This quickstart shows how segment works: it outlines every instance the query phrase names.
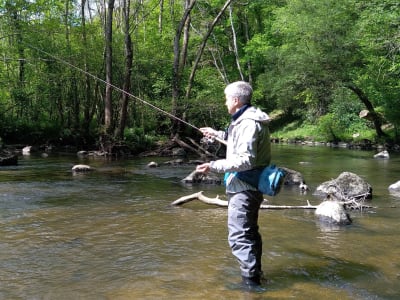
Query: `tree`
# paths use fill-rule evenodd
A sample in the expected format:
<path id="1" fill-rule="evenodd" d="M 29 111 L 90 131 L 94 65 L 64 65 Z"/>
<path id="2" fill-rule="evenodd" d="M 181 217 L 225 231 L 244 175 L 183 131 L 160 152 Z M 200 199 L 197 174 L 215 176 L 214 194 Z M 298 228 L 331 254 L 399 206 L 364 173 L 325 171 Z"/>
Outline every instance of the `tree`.
<path id="1" fill-rule="evenodd" d="M 400 86 L 399 82 L 400 66 L 400 36 L 398 30 L 400 23 L 398 16 L 400 15 L 400 6 L 397 0 L 387 0 L 383 1 L 371 1 L 367 3 L 360 2 L 358 8 L 360 11 L 360 18 L 354 29 L 354 35 L 359 42 L 360 48 L 365 58 L 365 66 L 358 71 L 358 84 L 365 86 L 367 93 L 371 95 L 374 104 L 378 106 L 383 114 L 385 119 L 393 124 L 397 136 L 397 140 L 400 140 L 399 132 L 400 122 Z"/>
<path id="2" fill-rule="evenodd" d="M 173 64 L 172 87 L 172 115 L 178 116 L 178 104 L 180 96 L 180 86 L 183 66 L 186 62 L 181 59 L 183 58 L 181 54 L 187 51 L 186 49 L 188 45 L 188 38 L 183 45 L 183 50 L 180 46 L 181 35 L 186 25 L 188 27 L 189 24 L 187 23 L 190 17 L 190 14 L 197 0 L 192 0 L 189 2 L 185 1 L 186 5 L 185 10 L 176 30 L 174 38 L 174 60 Z M 173 126 L 171 131 L 171 135 L 174 136 L 177 132 L 179 127 L 179 123 L 177 120 L 173 120 Z"/>
<path id="3" fill-rule="evenodd" d="M 130 92 L 131 86 L 132 63 L 133 57 L 133 52 L 132 41 L 130 33 L 130 0 L 123 0 L 123 18 L 124 22 L 123 24 L 125 51 L 125 65 L 123 87 L 124 91 Z M 122 93 L 121 98 L 120 110 L 119 117 L 119 123 L 116 129 L 115 136 L 118 139 L 122 140 L 124 131 L 126 125 L 127 111 L 129 97 L 127 93 Z"/>
<path id="4" fill-rule="evenodd" d="M 105 70 L 106 82 L 104 104 L 105 102 L 104 121 L 104 132 L 105 136 L 109 135 L 112 128 L 112 121 L 113 109 L 112 96 L 113 70 L 113 50 L 112 46 L 113 28 L 113 16 L 114 4 L 115 0 L 108 0 L 107 5 L 107 13 L 105 25 Z M 106 140 L 105 143 L 111 142 Z"/>
<path id="5" fill-rule="evenodd" d="M 192 86 L 194 79 L 198 66 L 200 60 L 207 42 L 215 26 L 220 19 L 223 14 L 232 1 L 233 0 L 227 0 L 224 4 L 219 12 L 210 25 L 209 28 L 204 36 L 200 46 L 197 52 L 197 53 L 192 69 L 191 73 L 190 73 L 188 86 L 186 94 L 186 98 L 189 98 L 192 87 Z"/>

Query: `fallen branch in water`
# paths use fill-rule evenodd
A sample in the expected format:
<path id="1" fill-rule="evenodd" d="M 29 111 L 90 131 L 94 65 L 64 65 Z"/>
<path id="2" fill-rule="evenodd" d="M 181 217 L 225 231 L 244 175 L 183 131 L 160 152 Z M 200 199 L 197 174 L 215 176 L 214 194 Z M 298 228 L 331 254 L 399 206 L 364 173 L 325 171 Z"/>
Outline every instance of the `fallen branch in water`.
<path id="1" fill-rule="evenodd" d="M 189 202 L 193 200 L 199 200 L 204 203 L 211 205 L 214 205 L 222 207 L 227 207 L 228 205 L 228 201 L 220 199 L 219 196 L 218 196 L 214 198 L 210 198 L 206 196 L 204 196 L 202 191 L 189 195 L 181 197 L 173 202 L 172 201 L 171 205 L 176 206 L 178 206 Z M 311 205 L 307 200 L 307 205 L 301 206 L 274 205 L 263 204 L 259 207 L 262 209 L 315 209 L 319 206 L 315 206 Z"/>

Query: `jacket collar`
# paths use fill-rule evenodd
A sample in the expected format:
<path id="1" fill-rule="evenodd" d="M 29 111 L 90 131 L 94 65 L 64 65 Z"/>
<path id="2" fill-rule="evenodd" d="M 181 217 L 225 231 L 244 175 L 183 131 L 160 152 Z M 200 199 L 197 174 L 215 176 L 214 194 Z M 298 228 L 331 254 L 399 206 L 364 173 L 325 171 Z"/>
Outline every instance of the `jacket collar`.
<path id="1" fill-rule="evenodd" d="M 246 104 L 244 105 L 237 111 L 232 115 L 232 121 L 236 121 L 247 109 L 251 107 L 251 105 L 250 104 Z"/>

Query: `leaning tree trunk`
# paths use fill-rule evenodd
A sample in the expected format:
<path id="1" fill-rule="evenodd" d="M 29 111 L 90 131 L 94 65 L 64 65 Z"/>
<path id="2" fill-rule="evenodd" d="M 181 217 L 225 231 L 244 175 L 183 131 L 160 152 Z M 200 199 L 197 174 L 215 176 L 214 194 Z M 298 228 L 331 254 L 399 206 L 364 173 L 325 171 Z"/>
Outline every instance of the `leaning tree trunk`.
<path id="1" fill-rule="evenodd" d="M 171 114 L 177 117 L 178 111 L 178 103 L 180 95 L 181 76 L 182 68 L 183 70 L 182 64 L 185 64 L 182 60 L 180 45 L 181 36 L 185 26 L 187 26 L 187 21 L 190 15 L 190 13 L 194 6 L 197 0 L 193 0 L 188 3 L 183 16 L 178 26 L 174 39 L 174 61 L 173 65 L 172 88 L 172 105 Z M 177 120 L 173 120 L 171 133 L 171 137 L 175 136 L 178 130 L 178 125 Z M 183 47 L 187 47 L 187 42 L 186 45 L 184 43 Z"/>
<path id="2" fill-rule="evenodd" d="M 227 0 L 224 5 L 221 9 L 218 14 L 210 25 L 208 30 L 204 37 L 202 42 L 198 50 L 195 61 L 192 68 L 191 74 L 190 74 L 188 86 L 186 94 L 186 99 L 189 99 L 192 87 L 194 80 L 195 74 L 197 70 L 199 63 L 205 47 L 210 36 L 215 26 L 218 22 L 227 8 L 233 0 Z"/>
<path id="3" fill-rule="evenodd" d="M 237 44 L 237 40 L 236 33 L 233 21 L 232 12 L 232 7 L 233 6 L 229 5 L 229 17 L 231 25 L 232 35 L 232 40 L 235 58 L 236 63 L 239 74 L 242 81 L 244 80 L 244 76 L 242 71 L 241 68 L 239 57 L 238 49 Z"/>
<path id="4" fill-rule="evenodd" d="M 368 110 L 370 114 L 369 115 L 372 120 L 373 123 L 378 137 L 382 137 L 387 136 L 386 133 L 383 132 L 381 119 L 374 109 L 373 105 L 372 104 L 365 93 L 358 87 L 352 83 L 348 83 L 346 86 L 358 96 L 358 97 Z"/>

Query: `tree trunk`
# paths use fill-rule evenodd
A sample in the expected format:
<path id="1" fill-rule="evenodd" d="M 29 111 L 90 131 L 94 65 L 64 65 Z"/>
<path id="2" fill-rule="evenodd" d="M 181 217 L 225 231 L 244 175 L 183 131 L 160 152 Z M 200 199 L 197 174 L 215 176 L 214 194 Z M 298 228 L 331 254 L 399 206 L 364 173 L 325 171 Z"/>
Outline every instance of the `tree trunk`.
<path id="1" fill-rule="evenodd" d="M 215 26 L 227 8 L 233 0 L 227 0 L 211 24 L 207 32 L 203 38 L 203 40 L 198 50 L 195 61 L 192 68 L 191 74 L 190 74 L 188 86 L 186 94 L 186 99 L 189 99 L 194 79 L 197 68 L 201 57 L 209 37 L 211 34 Z"/>
<path id="2" fill-rule="evenodd" d="M 370 113 L 370 118 L 371 118 L 375 128 L 378 137 L 383 137 L 388 136 L 383 131 L 381 127 L 382 127 L 382 123 L 381 119 L 377 113 L 376 113 L 372 104 L 365 93 L 358 87 L 352 83 L 349 83 L 345 85 L 348 88 L 356 94 L 361 101 L 366 107 Z"/>
<path id="3" fill-rule="evenodd" d="M 174 39 L 174 61 L 173 66 L 172 89 L 172 103 L 171 114 L 177 117 L 178 103 L 180 95 L 181 73 L 182 68 L 181 65 L 183 63 L 181 60 L 180 39 L 181 39 L 182 32 L 192 9 L 197 0 L 192 0 L 187 6 L 176 31 Z M 178 124 L 176 119 L 172 120 L 172 124 L 171 137 L 175 136 L 177 132 Z"/>
<path id="4" fill-rule="evenodd" d="M 187 63 L 187 56 L 189 40 L 189 36 L 191 19 L 190 13 L 185 21 L 183 32 L 183 38 L 181 55 L 180 62 L 180 68 L 179 73 L 182 74 L 183 70 Z M 185 8 L 189 7 L 190 3 L 189 4 L 189 0 L 186 0 Z"/>
<path id="5" fill-rule="evenodd" d="M 236 33 L 233 21 L 232 11 L 232 7 L 233 6 L 229 5 L 229 18 L 230 20 L 232 33 L 234 54 L 235 54 L 235 59 L 237 67 L 240 77 L 243 82 L 244 78 L 241 68 L 238 51 L 237 42 Z"/>
<path id="6" fill-rule="evenodd" d="M 159 7 L 160 9 L 158 21 L 159 31 L 160 34 L 162 34 L 163 30 L 163 20 L 164 4 L 164 0 L 160 0 Z"/>
<path id="7" fill-rule="evenodd" d="M 82 33 L 82 37 L 84 52 L 84 59 L 85 81 L 85 98 L 83 110 L 84 117 L 83 124 L 83 131 L 85 136 L 89 136 L 89 127 L 91 119 L 90 110 L 91 102 L 91 85 L 89 72 L 88 67 L 88 57 L 87 48 L 88 50 L 87 41 L 86 25 L 85 10 L 86 0 L 81 0 L 81 11 Z"/>
<path id="8" fill-rule="evenodd" d="M 16 36 L 18 56 L 18 81 L 16 85 L 17 95 L 18 95 L 16 99 L 18 109 L 17 112 L 18 117 L 24 117 L 25 113 L 29 112 L 28 100 L 26 96 L 25 89 L 25 63 L 26 63 L 24 46 L 23 42 L 22 29 L 20 22 L 20 16 L 16 11 L 12 11 L 12 21 L 16 32 Z"/>
<path id="9" fill-rule="evenodd" d="M 131 88 L 131 83 L 132 66 L 133 56 L 132 41 L 130 33 L 130 0 L 123 0 L 123 7 L 124 25 L 125 47 L 125 73 L 124 77 L 123 90 L 129 93 Z M 116 129 L 115 136 L 117 138 L 122 139 L 123 137 L 125 126 L 126 128 L 127 110 L 129 97 L 126 93 L 122 93 L 121 98 L 120 110 L 119 119 L 119 123 Z"/>
<path id="10" fill-rule="evenodd" d="M 112 28 L 113 18 L 114 0 L 108 0 L 108 5 L 107 9 L 108 9 L 106 18 L 105 31 L 105 53 L 106 59 L 105 63 L 106 69 L 106 83 L 105 97 L 104 102 L 105 100 L 105 105 L 104 133 L 108 134 L 111 130 L 112 124 L 112 113 L 113 115 L 112 106 L 112 86 L 111 88 L 112 80 Z"/>
<path id="11" fill-rule="evenodd" d="M 244 29 L 244 31 L 246 39 L 246 43 L 247 45 L 250 41 L 249 25 L 248 22 L 247 13 L 245 16 Z M 247 64 L 248 76 L 248 82 L 251 84 L 253 84 L 252 73 L 252 65 L 250 59 Z"/>

